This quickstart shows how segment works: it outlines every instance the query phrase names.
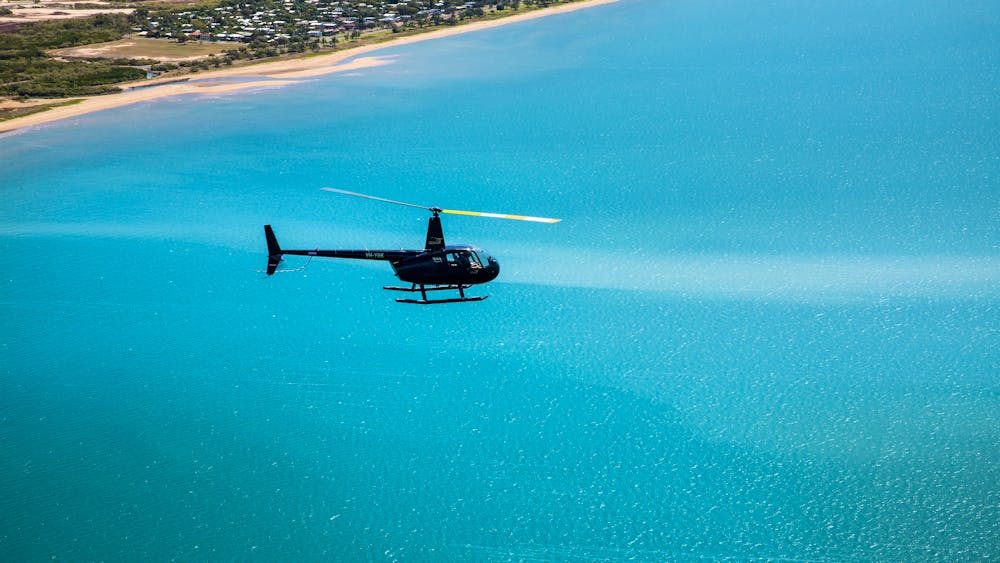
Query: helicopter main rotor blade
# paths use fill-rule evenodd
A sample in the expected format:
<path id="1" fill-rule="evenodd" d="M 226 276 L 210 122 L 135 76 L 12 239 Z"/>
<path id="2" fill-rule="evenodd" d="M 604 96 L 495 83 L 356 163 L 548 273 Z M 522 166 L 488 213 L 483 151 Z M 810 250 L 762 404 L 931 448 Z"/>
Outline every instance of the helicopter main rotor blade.
<path id="1" fill-rule="evenodd" d="M 418 205 L 349 191 L 330 187 L 325 187 L 320 190 L 336 193 L 384 202 L 411 207 L 427 210 L 433 212 L 439 212 L 448 214 L 474 216 L 487 217 L 545 223 L 554 223 L 562 221 L 560 219 L 504 214 L 470 211 L 443 209 Z"/>
<path id="2" fill-rule="evenodd" d="M 320 190 L 331 192 L 363 198 L 390 203 L 422 209 L 430 211 L 434 208 L 409 203 L 392 200 L 368 195 L 329 187 L 325 187 Z"/>
<path id="3" fill-rule="evenodd" d="M 445 209 L 441 209 L 441 213 L 460 215 L 476 216 L 525 221 L 547 223 L 556 223 L 561 221 L 561 219 L 538 217 L 482 212 L 455 210 Z"/>

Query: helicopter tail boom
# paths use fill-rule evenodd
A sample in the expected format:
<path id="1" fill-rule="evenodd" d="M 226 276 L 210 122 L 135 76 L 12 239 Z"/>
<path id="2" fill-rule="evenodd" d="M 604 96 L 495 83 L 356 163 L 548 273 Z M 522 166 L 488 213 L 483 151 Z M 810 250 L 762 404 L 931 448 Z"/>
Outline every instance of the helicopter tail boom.
<path id="1" fill-rule="evenodd" d="M 268 253 L 268 260 L 266 272 L 268 276 L 277 273 L 296 270 L 277 270 L 278 266 L 282 263 L 286 255 L 307 257 L 310 259 L 314 257 L 354 259 L 385 261 L 394 264 L 424 253 L 422 250 L 325 250 L 317 248 L 311 249 L 281 249 L 271 226 L 265 224 L 264 229 Z"/>

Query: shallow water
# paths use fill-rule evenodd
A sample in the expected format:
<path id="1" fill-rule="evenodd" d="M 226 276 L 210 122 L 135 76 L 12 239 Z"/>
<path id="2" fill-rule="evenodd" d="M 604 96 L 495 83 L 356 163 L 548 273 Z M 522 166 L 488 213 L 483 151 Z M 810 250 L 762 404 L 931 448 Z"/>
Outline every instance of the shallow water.
<path id="1" fill-rule="evenodd" d="M 617 4 L 384 51 L 394 64 L 277 89 L 207 98 L 183 97 L 104 112 L 0 138 L 0 274 L 0 417 L 0 553 L 7 559 L 363 559 L 440 560 L 778 558 L 887 560 L 996 558 L 1000 516 L 1000 322 L 1000 204 L 997 113 L 998 9 L 989 2 L 755 3 L 622 1 Z M 395 282 L 387 265 L 315 260 L 304 271 L 261 279 L 266 255 L 260 226 L 269 222 L 287 247 L 398 248 L 422 245 L 427 218 L 421 212 L 319 192 L 328 185 L 433 206 L 563 217 L 553 226 L 446 217 L 447 241 L 482 244 L 499 258 L 503 271 L 482 303 L 422 308 L 397 304 L 379 286 Z"/>

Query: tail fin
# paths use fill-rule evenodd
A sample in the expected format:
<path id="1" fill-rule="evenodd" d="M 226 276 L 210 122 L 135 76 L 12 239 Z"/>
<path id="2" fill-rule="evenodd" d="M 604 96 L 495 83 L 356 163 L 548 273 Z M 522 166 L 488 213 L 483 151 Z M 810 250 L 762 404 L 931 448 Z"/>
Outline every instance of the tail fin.
<path id="1" fill-rule="evenodd" d="M 266 274 L 269 275 L 273 274 L 283 258 L 282 252 L 270 225 L 265 225 L 264 228 L 268 252 L 268 260 Z"/>

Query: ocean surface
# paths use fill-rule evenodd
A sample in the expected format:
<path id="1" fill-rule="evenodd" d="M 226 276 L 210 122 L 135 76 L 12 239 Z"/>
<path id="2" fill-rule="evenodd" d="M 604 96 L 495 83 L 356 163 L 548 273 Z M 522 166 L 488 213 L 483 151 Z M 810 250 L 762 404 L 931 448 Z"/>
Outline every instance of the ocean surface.
<path id="1" fill-rule="evenodd" d="M 184 96 L 99 113 L 0 136 L 0 560 L 66 560 L 535 561 L 758 559 L 829 561 L 996 560 L 1000 556 L 1000 4 L 992 0 L 622 1 L 614 4 L 378 52 L 393 64 L 283 87 L 212 97 Z M 314 259 L 304 270 L 267 277 L 263 224 L 271 223 L 285 248 L 420 248 L 426 229 L 426 212 L 319 191 L 325 185 L 428 206 L 563 218 L 556 226 L 446 215 L 446 240 L 485 246 L 501 261 L 500 279 L 472 291 L 486 302 L 428 307 L 398 304 L 380 286 L 397 283 L 388 264 Z"/>

